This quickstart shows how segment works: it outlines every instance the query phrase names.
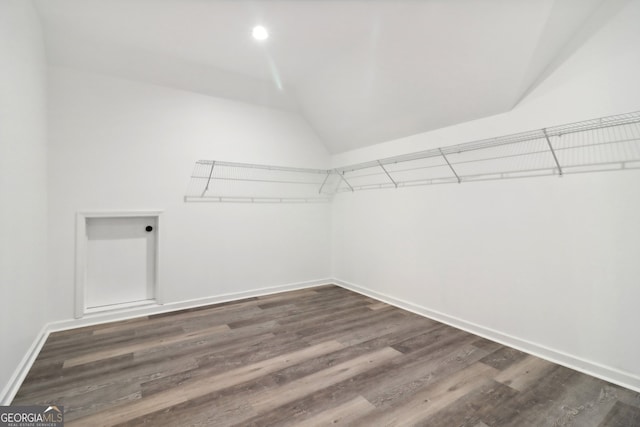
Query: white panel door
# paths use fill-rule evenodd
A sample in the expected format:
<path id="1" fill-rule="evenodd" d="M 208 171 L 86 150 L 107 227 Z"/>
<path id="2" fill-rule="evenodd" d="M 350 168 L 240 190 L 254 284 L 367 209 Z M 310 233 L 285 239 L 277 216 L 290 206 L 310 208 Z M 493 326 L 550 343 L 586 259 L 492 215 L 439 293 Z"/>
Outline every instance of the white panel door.
<path id="1" fill-rule="evenodd" d="M 85 294 L 85 305 L 87 309 L 137 302 L 154 299 L 156 239 L 157 228 L 156 217 L 111 217 L 107 218 L 87 218 L 86 227 L 87 236 Z"/>

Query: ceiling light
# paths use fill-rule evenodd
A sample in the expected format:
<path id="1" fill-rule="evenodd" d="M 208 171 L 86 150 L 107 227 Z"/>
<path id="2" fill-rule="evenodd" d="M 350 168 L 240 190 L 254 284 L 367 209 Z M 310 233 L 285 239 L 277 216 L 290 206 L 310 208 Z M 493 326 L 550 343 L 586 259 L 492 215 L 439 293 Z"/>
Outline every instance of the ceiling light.
<path id="1" fill-rule="evenodd" d="M 252 36 L 257 40 L 261 41 L 266 39 L 270 36 L 266 28 L 262 26 L 258 25 L 253 28 L 252 32 Z"/>

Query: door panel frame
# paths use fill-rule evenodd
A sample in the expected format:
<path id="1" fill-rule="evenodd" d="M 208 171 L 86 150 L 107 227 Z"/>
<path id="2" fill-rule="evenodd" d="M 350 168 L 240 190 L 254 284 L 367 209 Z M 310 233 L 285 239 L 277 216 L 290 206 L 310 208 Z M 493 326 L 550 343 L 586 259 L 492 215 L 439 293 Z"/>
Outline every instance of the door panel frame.
<path id="1" fill-rule="evenodd" d="M 86 275 L 87 245 L 88 241 L 87 232 L 87 220 L 94 218 L 123 218 L 154 217 L 156 222 L 154 277 L 153 292 L 156 304 L 163 305 L 163 297 L 160 284 L 159 275 L 160 245 L 162 228 L 161 223 L 161 218 L 162 210 L 139 210 L 134 211 L 80 211 L 76 212 L 76 234 L 75 257 L 75 318 L 82 318 L 87 312 L 85 297 Z"/>

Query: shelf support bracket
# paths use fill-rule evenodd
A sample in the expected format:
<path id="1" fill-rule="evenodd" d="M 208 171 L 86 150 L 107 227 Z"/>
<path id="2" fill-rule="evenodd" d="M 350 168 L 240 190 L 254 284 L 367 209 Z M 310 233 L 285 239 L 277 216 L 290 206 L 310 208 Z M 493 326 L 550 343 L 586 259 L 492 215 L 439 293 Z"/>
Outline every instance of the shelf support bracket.
<path id="1" fill-rule="evenodd" d="M 555 151 L 552 146 L 550 139 L 547 133 L 546 128 L 543 128 L 542 130 L 547 143 L 557 167 L 560 176 L 562 176 L 563 172 L 556 155 Z"/>
<path id="2" fill-rule="evenodd" d="M 379 159 L 377 162 L 381 168 L 382 169 L 393 184 L 395 188 L 398 188 L 398 184 L 396 182 L 391 176 L 384 166 L 383 165 Z"/>
<path id="3" fill-rule="evenodd" d="M 451 170 L 457 180 L 458 183 L 461 183 L 461 180 L 457 173 L 448 159 L 441 148 L 439 148 L 440 153 Z"/>
<path id="4" fill-rule="evenodd" d="M 321 185 L 319 189 L 318 194 L 321 194 L 324 187 L 331 173 L 332 172 L 328 171 L 327 172 L 326 176 Z"/>
<path id="5" fill-rule="evenodd" d="M 215 161 L 213 161 L 211 165 L 211 167 L 207 182 L 205 188 L 202 193 L 201 196 L 203 198 L 206 193 L 208 191 L 212 176 L 215 164 Z"/>
<path id="6" fill-rule="evenodd" d="M 344 176 L 344 172 L 340 173 L 338 173 L 338 174 L 344 182 L 349 188 L 353 193 L 354 191 L 353 187 L 350 184 L 346 179 Z"/>

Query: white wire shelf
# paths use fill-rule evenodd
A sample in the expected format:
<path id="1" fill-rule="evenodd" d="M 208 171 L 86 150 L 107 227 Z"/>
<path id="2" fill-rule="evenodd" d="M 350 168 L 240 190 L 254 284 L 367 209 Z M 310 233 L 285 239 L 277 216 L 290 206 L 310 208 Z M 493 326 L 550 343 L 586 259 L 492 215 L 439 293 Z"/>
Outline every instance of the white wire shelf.
<path id="1" fill-rule="evenodd" d="M 330 170 L 295 168 L 201 160 L 196 163 L 185 201 L 294 203 L 299 202 L 328 202 L 335 193 L 340 192 L 502 179 L 633 169 L 640 169 L 640 111 L 563 125 L 392 157 Z"/>
<path id="2" fill-rule="evenodd" d="M 328 170 L 285 167 L 205 160 L 198 160 L 195 165 L 185 199 L 188 202 L 233 202 L 298 203 L 329 202 L 336 189 L 334 182 L 339 179 L 332 171 Z"/>

